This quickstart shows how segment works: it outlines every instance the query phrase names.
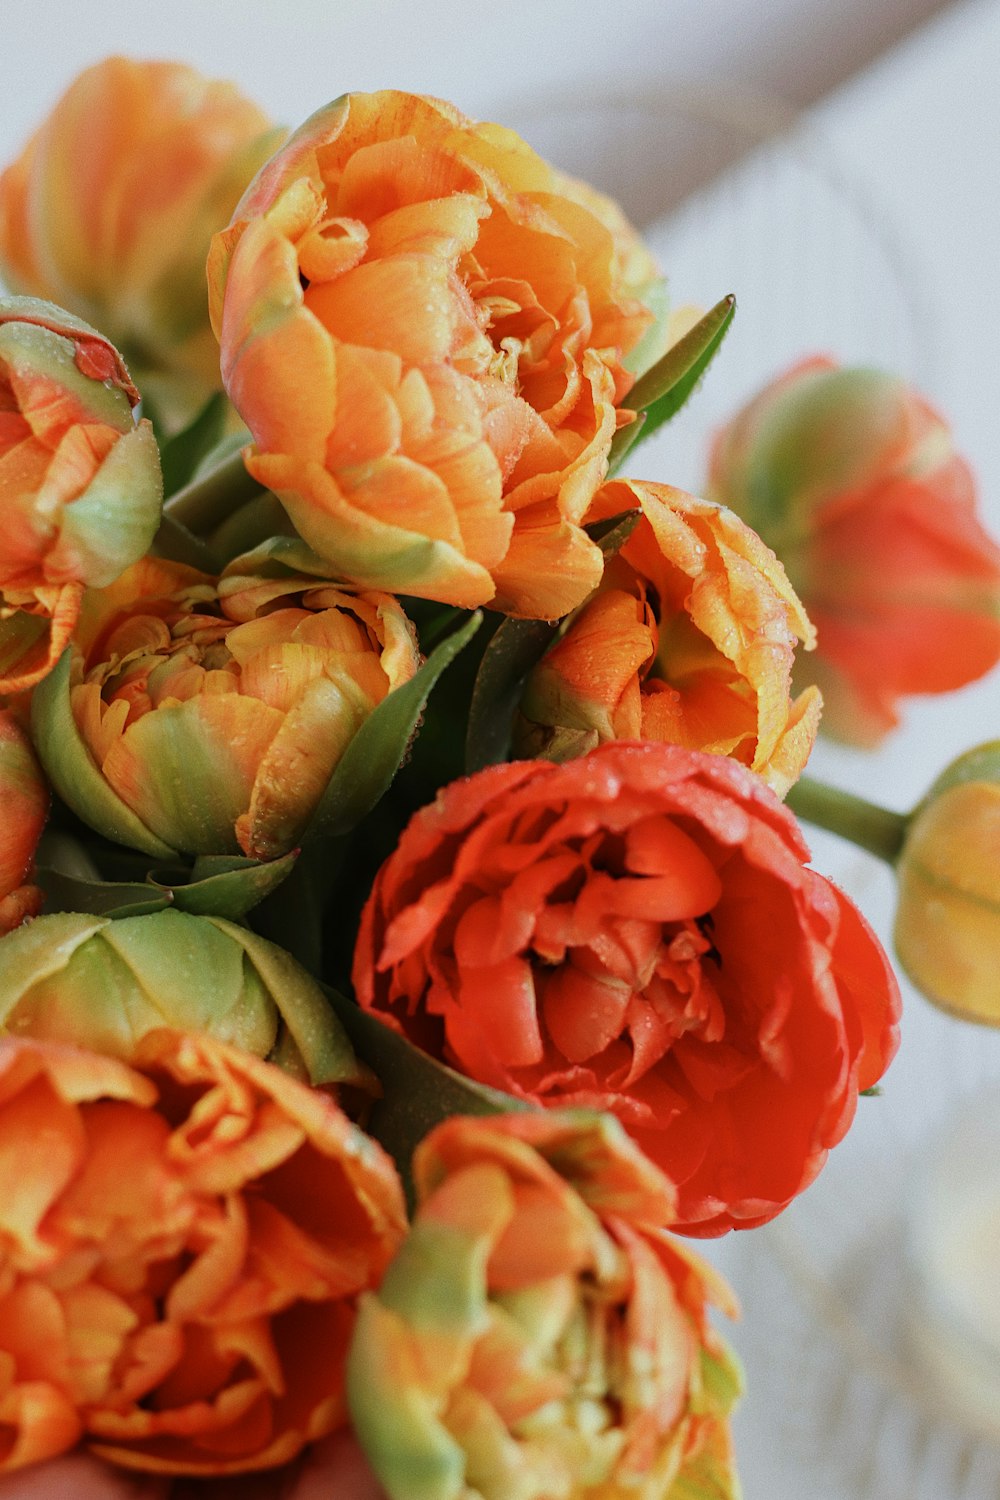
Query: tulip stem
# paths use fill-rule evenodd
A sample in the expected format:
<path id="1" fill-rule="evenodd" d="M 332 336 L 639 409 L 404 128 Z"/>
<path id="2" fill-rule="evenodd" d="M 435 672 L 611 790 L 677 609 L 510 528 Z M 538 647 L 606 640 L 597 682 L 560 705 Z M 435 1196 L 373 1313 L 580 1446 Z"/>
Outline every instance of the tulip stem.
<path id="1" fill-rule="evenodd" d="M 787 805 L 803 820 L 834 833 L 893 865 L 901 850 L 908 822 L 907 815 L 893 812 L 846 791 L 827 785 L 809 777 L 801 777 L 786 798 Z"/>
<path id="2" fill-rule="evenodd" d="M 191 481 L 166 501 L 164 511 L 191 530 L 201 532 L 211 531 L 248 500 L 265 492 L 265 488 L 249 474 L 243 461 L 242 451 L 231 454 L 210 470 Z"/>

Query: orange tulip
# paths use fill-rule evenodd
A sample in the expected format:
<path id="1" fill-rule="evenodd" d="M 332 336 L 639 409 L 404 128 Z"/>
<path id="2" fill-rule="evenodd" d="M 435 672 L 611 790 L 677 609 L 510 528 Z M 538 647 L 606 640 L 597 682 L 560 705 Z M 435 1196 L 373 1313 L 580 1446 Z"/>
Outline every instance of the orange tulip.
<path id="1" fill-rule="evenodd" d="M 406 1229 L 402 1192 L 391 1160 L 353 1126 L 325 1094 L 308 1088 L 271 1065 L 205 1037 L 161 1030 L 145 1038 L 133 1066 L 97 1054 L 35 1040 L 0 1038 L 0 1157 L 6 1165 L 0 1223 L 0 1409 L 5 1435 L 0 1471 L 16 1470 L 67 1451 L 82 1437 L 95 1454 L 131 1468 L 169 1474 L 230 1474 L 278 1466 L 345 1422 L 344 1363 L 359 1292 L 376 1284 Z"/>
<path id="2" fill-rule="evenodd" d="M 7 933 L 41 908 L 41 892 L 29 882 L 35 851 L 48 811 L 49 799 L 47 787 L 28 740 L 8 711 L 0 709 L 0 805 L 3 809 L 0 825 L 0 935 Z"/>
<path id="3" fill-rule="evenodd" d="M 140 398 L 117 351 L 105 337 L 63 310 L 35 298 L 0 299 L 0 693 L 15 694 L 32 686 L 51 670 L 74 631 L 84 586 L 106 586 L 149 548 L 160 521 L 162 482 L 158 452 L 149 421 L 134 422 L 133 410 Z"/>
<path id="4" fill-rule="evenodd" d="M 717 436 L 711 456 L 709 493 L 738 512 L 776 550 L 817 629 L 818 650 L 810 663 L 798 662 L 796 680 L 818 682 L 825 702 L 823 730 L 846 742 L 871 747 L 899 722 L 897 700 L 911 694 L 948 692 L 980 677 L 1000 661 L 1000 551 L 977 519 L 975 483 L 942 417 L 900 379 L 868 369 L 840 369 L 829 359 L 814 358 L 795 367 L 764 390 Z"/>
<path id="5" fill-rule="evenodd" d="M 300 533 L 338 570 L 358 583 L 470 607 L 486 603 L 512 614 L 557 618 L 582 601 L 601 576 L 601 556 L 580 525 L 606 469 L 608 449 L 636 372 L 658 356 L 664 335 L 645 302 L 659 299 L 654 265 L 614 204 L 552 169 L 509 130 L 470 121 L 448 104 L 418 96 L 387 92 L 345 96 L 313 116 L 259 174 L 209 256 L 210 295 L 227 391 L 255 438 L 248 469 L 280 497 Z"/>
<path id="6" fill-rule="evenodd" d="M 792 701 L 790 686 L 796 638 L 812 646 L 815 634 L 777 558 L 734 513 L 664 485 L 614 481 L 600 491 L 591 514 L 609 516 L 640 505 L 643 517 L 621 551 L 609 562 L 599 590 L 567 623 L 566 629 L 527 679 L 515 734 L 515 748 L 520 755 L 564 759 L 610 740 L 653 739 L 732 757 L 756 771 L 781 795 L 802 772 L 816 735 L 822 700 L 814 687 Z"/>
<path id="7" fill-rule="evenodd" d="M 727 1413 L 740 1389 L 739 1370 L 706 1316 L 711 1302 L 736 1311 L 728 1289 L 704 1263 L 668 1232 L 672 1187 L 607 1115 L 529 1113 L 479 1119 L 452 1117 L 424 1138 L 413 1157 L 418 1203 L 414 1223 L 377 1292 L 364 1296 L 348 1361 L 348 1396 L 357 1431 L 391 1500 L 456 1500 L 460 1496 L 633 1500 L 737 1500 Z"/>
<path id="8" fill-rule="evenodd" d="M 295 848 L 344 750 L 367 715 L 392 689 L 412 677 L 420 659 L 412 627 L 395 598 L 373 591 L 355 592 L 268 562 L 265 554 L 236 559 L 216 582 L 178 564 L 146 559 L 110 589 L 89 595 L 68 693 L 82 745 L 66 737 L 59 694 L 47 695 L 35 704 L 35 739 L 54 786 L 80 817 L 111 837 L 160 857 L 172 851 L 275 857 Z M 109 814 L 105 791 L 95 798 L 89 787 L 95 765 L 113 796 L 114 817 Z"/>
<path id="9" fill-rule="evenodd" d="M 228 83 L 207 80 L 184 65 L 113 57 L 81 73 L 0 180 L 0 269 L 12 289 L 54 300 L 101 327 L 123 351 L 143 391 L 155 398 L 158 410 L 179 420 L 193 412 L 219 384 L 217 353 L 208 320 L 203 266 L 212 234 L 226 223 L 244 187 L 281 138 L 261 111 Z"/>

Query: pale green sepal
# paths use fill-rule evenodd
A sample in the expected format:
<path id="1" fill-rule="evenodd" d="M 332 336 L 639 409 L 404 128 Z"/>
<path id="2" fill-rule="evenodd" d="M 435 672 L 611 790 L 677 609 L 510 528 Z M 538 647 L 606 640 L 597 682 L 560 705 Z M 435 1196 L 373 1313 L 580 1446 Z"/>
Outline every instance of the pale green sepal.
<path id="1" fill-rule="evenodd" d="M 118 352 L 106 337 L 54 304 L 28 297 L 0 298 L 0 351 L 6 364 L 24 379 L 42 378 L 53 383 L 78 403 L 90 421 L 106 424 L 124 434 L 133 427 L 133 397 L 137 395 Z M 118 378 L 102 380 L 86 373 L 78 364 L 79 344 L 92 341 L 104 347 L 116 365 Z"/>
<path id="2" fill-rule="evenodd" d="M 730 1412 L 743 1394 L 745 1386 L 743 1367 L 734 1352 L 720 1339 L 714 1352 L 702 1347 L 700 1358 L 700 1367 L 702 1386 L 702 1397 L 695 1408 L 701 1411 Z"/>
<path id="3" fill-rule="evenodd" d="M 430 694 L 442 673 L 471 639 L 482 622 L 482 613 L 476 610 L 460 628 L 439 644 L 412 678 L 389 693 L 361 725 L 344 752 L 303 835 L 303 841 L 347 833 L 359 823 L 384 795 L 403 760 Z"/>
<path id="4" fill-rule="evenodd" d="M 163 839 L 165 845 L 192 854 L 239 853 L 234 824 L 249 804 L 252 786 L 234 745 L 216 720 L 203 713 L 204 698 L 197 696 L 184 701 L 160 704 L 155 711 L 139 716 L 128 730 L 128 752 L 151 782 L 153 795 L 147 798 L 146 815 L 154 825 L 153 834 Z"/>
<path id="5" fill-rule="evenodd" d="M 138 850 L 159 859 L 175 859 L 178 852 L 155 835 L 115 793 L 96 767 L 76 724 L 71 707 L 69 685 L 73 648 L 68 647 L 51 673 L 33 691 L 31 713 L 32 737 L 40 760 L 56 792 L 88 825 L 112 841 Z"/>
<path id="6" fill-rule="evenodd" d="M 8 1017 L 26 991 L 36 983 L 45 981 L 63 970 L 75 951 L 108 925 L 108 920 L 102 916 L 69 912 L 40 917 L 15 929 L 0 940 L 0 1024 L 5 1024 Z"/>
<path id="7" fill-rule="evenodd" d="M 143 423 L 117 440 L 83 494 L 63 508 L 59 552 L 67 551 L 84 561 L 79 573 L 91 587 L 106 587 L 149 550 L 160 522 L 163 490 L 158 451 L 151 425 Z"/>
<path id="8" fill-rule="evenodd" d="M 280 947 L 246 928 L 215 917 L 206 919 L 238 945 L 273 997 L 279 1012 L 301 1055 L 313 1084 L 346 1083 L 367 1089 L 371 1084 L 371 1075 L 359 1062 L 348 1035 L 319 985 L 302 966 Z"/>
<path id="9" fill-rule="evenodd" d="M 438 1405 L 413 1364 L 407 1324 L 370 1293 L 360 1299 L 359 1312 L 346 1364 L 347 1397 L 356 1434 L 390 1500 L 465 1500 L 465 1454 L 439 1420 Z"/>
<path id="10" fill-rule="evenodd" d="M 621 428 L 621 441 L 616 452 L 613 444 L 611 457 L 612 473 L 619 466 L 626 452 L 637 443 L 644 440 L 680 411 L 698 385 L 719 348 L 732 322 L 736 306 L 735 298 L 730 295 L 721 300 L 660 359 L 635 385 L 627 397 L 628 407 L 646 414 L 642 428 L 629 440 L 629 428 Z"/>
<path id="11" fill-rule="evenodd" d="M 379 1302 L 404 1318 L 411 1327 L 455 1341 L 473 1339 L 486 1331 L 487 1265 L 493 1245 L 492 1236 L 484 1232 L 475 1234 L 454 1224 L 437 1221 L 429 1217 L 415 1221 L 386 1272 L 378 1293 Z M 446 1383 L 449 1375 L 441 1372 Z"/>
<path id="12" fill-rule="evenodd" d="M 180 911 L 167 910 L 148 916 L 119 919 L 107 924 L 101 934 L 102 941 L 119 957 L 127 968 L 138 997 L 159 1016 L 159 1025 L 206 1032 L 261 1057 L 269 1053 L 277 1037 L 280 996 L 256 965 L 244 963 L 242 942 L 233 941 L 243 930 Z M 143 1030 L 151 1029 L 151 1022 L 144 1019 Z"/>
<path id="13" fill-rule="evenodd" d="M 242 951 L 204 919 L 165 910 L 113 921 L 71 913 L 42 916 L 0 942 L 0 1020 L 15 1034 L 36 1035 L 128 1059 L 142 1036 L 159 1027 L 203 1032 L 262 1057 L 272 1048 L 277 1033 L 279 1013 L 256 971 L 244 965 Z"/>

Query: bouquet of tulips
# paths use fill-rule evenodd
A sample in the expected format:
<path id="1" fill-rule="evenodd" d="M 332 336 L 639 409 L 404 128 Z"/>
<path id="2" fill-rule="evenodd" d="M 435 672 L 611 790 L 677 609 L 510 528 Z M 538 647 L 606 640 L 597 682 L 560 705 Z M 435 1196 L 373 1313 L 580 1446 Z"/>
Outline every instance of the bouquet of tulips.
<path id="1" fill-rule="evenodd" d="M 999 1020 L 990 953 L 1000 752 L 983 746 L 951 767 L 912 816 L 877 808 L 801 777 L 820 726 L 868 745 L 893 727 L 899 696 L 958 687 L 1000 658 L 1000 553 L 976 519 L 972 481 L 942 419 L 899 379 L 811 359 L 768 388 L 715 439 L 704 499 L 631 473 L 641 440 L 682 408 L 722 343 L 736 304 L 671 314 L 659 269 L 614 202 L 542 161 L 517 135 L 430 98 L 390 92 L 340 97 L 287 137 L 235 91 L 178 65 L 117 58 L 81 75 L 0 182 L 0 606 L 0 1496 L 336 1496 L 340 1500 L 727 1500 L 739 1493 L 728 1422 L 742 1376 L 708 1311 L 736 1312 L 733 1296 L 689 1241 L 768 1222 L 813 1180 L 897 1049 L 900 993 L 889 960 L 858 909 L 814 868 L 791 806 L 900 864 L 899 958 L 928 996 L 967 1015 Z"/>

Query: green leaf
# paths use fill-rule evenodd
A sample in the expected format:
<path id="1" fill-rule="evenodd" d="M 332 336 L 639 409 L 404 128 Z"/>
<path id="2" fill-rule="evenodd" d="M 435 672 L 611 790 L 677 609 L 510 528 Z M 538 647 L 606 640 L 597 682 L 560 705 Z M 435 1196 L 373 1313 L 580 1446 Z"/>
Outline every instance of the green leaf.
<path id="1" fill-rule="evenodd" d="M 507 619 L 494 634 L 484 654 L 474 685 L 469 712 L 466 745 L 466 769 L 470 774 L 506 760 L 510 749 L 513 718 L 526 676 L 544 654 L 558 632 L 559 622 Z"/>
<path id="2" fill-rule="evenodd" d="M 477 611 L 468 618 L 462 627 L 438 645 L 412 679 L 389 693 L 358 729 L 337 766 L 304 835 L 305 839 L 348 833 L 372 809 L 388 789 L 404 757 L 429 696 L 442 673 L 474 635 L 482 622 L 482 613 Z"/>
<path id="3" fill-rule="evenodd" d="M 159 859 L 176 858 L 176 851 L 157 837 L 115 793 L 96 766 L 76 724 L 70 700 L 70 676 L 73 648 L 68 647 L 51 673 L 38 684 L 32 695 L 31 715 L 32 737 L 41 762 L 56 792 L 88 825 L 115 843 L 123 844 Z"/>
<path id="4" fill-rule="evenodd" d="M 201 465 L 188 483 L 165 501 L 165 512 L 190 530 L 204 534 L 216 528 L 247 501 L 264 492 L 265 488 L 249 474 L 243 462 L 242 447 L 246 442 L 246 436 L 241 434 L 239 447 L 232 451 L 232 438 L 224 439 L 213 452 L 218 454 L 218 461 L 211 466 Z"/>
<path id="5" fill-rule="evenodd" d="M 192 914 L 238 919 L 246 914 L 281 884 L 295 866 L 298 852 L 293 851 L 281 858 L 264 862 L 237 856 L 204 856 L 196 860 L 189 879 L 176 880 L 172 870 L 151 870 L 147 877 L 149 884 L 164 893 L 176 908 Z"/>
<path id="6" fill-rule="evenodd" d="M 513 720 L 527 675 L 543 656 L 564 623 L 507 618 L 496 630 L 484 653 L 473 689 L 469 710 L 466 746 L 466 769 L 470 773 L 507 760 L 510 749 Z M 635 528 L 642 512 L 635 509 L 585 528 L 600 546 L 605 558 L 615 555 Z"/>
<path id="7" fill-rule="evenodd" d="M 225 393 L 219 391 L 213 394 L 187 427 L 162 444 L 160 455 L 165 495 L 170 496 L 190 480 L 200 463 L 213 450 L 223 437 L 229 408 Z"/>
<path id="8" fill-rule="evenodd" d="M 619 467 L 627 452 L 640 440 L 644 440 L 681 410 L 699 383 L 722 343 L 734 317 L 736 305 L 735 298 L 729 294 L 719 302 L 662 357 L 634 386 L 627 399 L 631 408 L 644 414 L 645 420 L 640 428 L 637 424 L 621 429 L 611 444 L 611 472 Z"/>
<path id="9" fill-rule="evenodd" d="M 169 513 L 163 512 L 151 549 L 157 556 L 193 567 L 212 575 L 220 570 L 220 556 L 213 547 L 198 537 Z"/>
<path id="10" fill-rule="evenodd" d="M 166 890 L 156 891 L 147 883 L 91 880 L 70 875 L 51 868 L 39 867 L 36 878 L 45 894 L 45 914 L 65 912 L 83 913 L 108 917 L 137 916 L 164 909 L 171 904 L 171 893 Z"/>
<path id="11" fill-rule="evenodd" d="M 335 990 L 323 986 L 359 1057 L 373 1069 L 382 1084 L 383 1095 L 374 1105 L 364 1127 L 393 1155 L 412 1203 L 412 1187 L 408 1170 L 415 1147 L 431 1129 L 452 1115 L 489 1115 L 533 1108 L 518 1099 L 467 1078 L 415 1047 L 409 1040 Z"/>

